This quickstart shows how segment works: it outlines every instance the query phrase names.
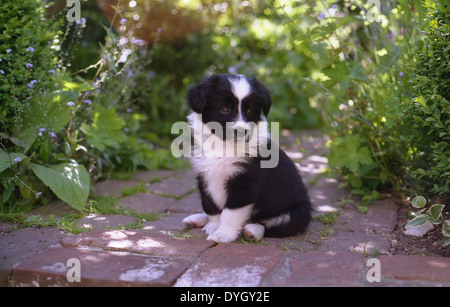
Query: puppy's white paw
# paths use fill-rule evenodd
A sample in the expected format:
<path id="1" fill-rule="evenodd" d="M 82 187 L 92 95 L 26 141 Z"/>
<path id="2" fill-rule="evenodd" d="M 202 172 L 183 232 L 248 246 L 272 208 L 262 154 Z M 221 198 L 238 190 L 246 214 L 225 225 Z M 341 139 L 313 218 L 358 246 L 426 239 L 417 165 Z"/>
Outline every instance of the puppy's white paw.
<path id="1" fill-rule="evenodd" d="M 265 229 L 263 225 L 255 223 L 253 224 L 248 224 L 244 226 L 243 230 L 243 234 L 248 240 L 253 241 L 257 241 L 262 239 L 263 238 Z"/>
<path id="2" fill-rule="evenodd" d="M 233 229 L 223 229 L 220 228 L 208 236 L 207 240 L 208 240 L 225 243 L 233 242 L 239 238 L 240 232 Z"/>
<path id="3" fill-rule="evenodd" d="M 204 214 L 194 214 L 187 217 L 182 221 L 186 226 L 194 228 L 195 227 L 201 227 L 205 226 L 208 222 L 209 220 L 208 215 L 203 213 Z"/>
<path id="4" fill-rule="evenodd" d="M 208 235 L 213 233 L 214 232 L 218 229 L 219 225 L 218 221 L 211 221 L 204 226 L 202 230 L 208 234 Z"/>

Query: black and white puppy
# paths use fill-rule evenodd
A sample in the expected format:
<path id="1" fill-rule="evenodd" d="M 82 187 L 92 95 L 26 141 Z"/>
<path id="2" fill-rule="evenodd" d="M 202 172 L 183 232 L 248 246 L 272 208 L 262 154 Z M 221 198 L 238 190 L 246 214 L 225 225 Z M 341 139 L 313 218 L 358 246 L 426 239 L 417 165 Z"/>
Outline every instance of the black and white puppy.
<path id="1" fill-rule="evenodd" d="M 304 231 L 311 220 L 311 204 L 300 175 L 294 164 L 275 142 L 271 142 L 267 127 L 266 117 L 271 107 L 271 96 L 269 90 L 260 82 L 255 79 L 249 79 L 241 75 L 216 74 L 205 78 L 198 84 L 190 88 L 187 95 L 189 105 L 193 111 L 188 118 L 193 135 L 194 149 L 200 149 L 191 159 L 197 178 L 204 213 L 192 215 L 184 219 L 183 223 L 190 227 L 202 227 L 208 235 L 207 239 L 220 242 L 233 242 L 243 233 L 248 239 L 258 240 L 264 237 L 281 237 L 295 235 Z M 260 153 L 261 145 L 265 145 L 278 155 L 277 164 L 272 167 L 261 167 L 261 162 L 266 161 L 271 157 L 263 157 Z M 236 151 L 222 150 L 230 144 L 236 148 L 239 139 L 245 143 L 245 154 L 237 156 Z M 210 145 L 213 139 L 214 146 L 204 147 L 207 137 Z M 220 149 L 221 155 L 214 154 L 214 150 Z M 223 135 L 215 134 L 222 127 Z"/>

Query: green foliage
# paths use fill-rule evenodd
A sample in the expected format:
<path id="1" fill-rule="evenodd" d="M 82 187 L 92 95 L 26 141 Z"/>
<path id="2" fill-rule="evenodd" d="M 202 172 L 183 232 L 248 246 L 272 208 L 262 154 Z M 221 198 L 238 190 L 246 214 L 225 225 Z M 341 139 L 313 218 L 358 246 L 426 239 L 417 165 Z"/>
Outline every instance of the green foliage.
<path id="1" fill-rule="evenodd" d="M 76 209 L 81 211 L 84 207 L 87 201 L 89 195 L 90 185 L 90 180 L 89 175 L 83 165 L 79 165 L 75 162 L 70 163 L 64 163 L 47 167 L 37 164 L 31 163 L 29 166 L 40 180 L 47 186 L 62 200 L 66 202 Z"/>
<path id="2" fill-rule="evenodd" d="M 100 106 L 95 107 L 92 125 L 82 124 L 82 131 L 87 135 L 89 144 L 101 151 L 104 151 L 106 147 L 119 148 L 120 143 L 125 141 L 127 139 L 123 131 L 125 124 L 124 120 L 117 116 L 114 106 L 106 110 L 106 109 Z"/>
<path id="3" fill-rule="evenodd" d="M 86 197 L 86 186 L 115 173 L 134 171 L 138 168 L 173 168 L 183 166 L 185 161 L 173 159 L 167 149 L 172 123 L 185 119 L 189 111 L 185 96 L 187 88 L 209 73 L 238 73 L 261 79 L 271 89 L 274 103 L 268 118 L 290 129 L 324 127 L 330 135 L 330 166 L 344 177 L 353 194 L 360 195 L 363 201 L 360 211 L 365 212 L 370 201 L 381 197 L 379 190 L 385 187 L 444 194 L 449 192 L 450 181 L 449 56 L 449 8 L 445 0 L 420 0 L 383 2 L 377 21 L 368 20 L 368 1 L 253 1 L 168 1 L 152 6 L 152 11 L 163 9 L 166 20 L 148 17 L 144 1 L 138 0 L 135 9 L 125 5 L 107 19 L 94 1 L 83 1 L 82 22 L 67 25 L 64 11 L 58 12 L 51 8 L 53 17 L 45 18 L 45 0 L 6 1 L 0 5 L 0 172 L 0 205 L 25 209 L 58 196 L 81 210 Z M 429 216 L 436 216 L 439 207 L 434 207 Z M 83 177 L 82 182 L 74 183 L 77 175 Z M 179 24 L 193 27 L 190 31 Z"/>
<path id="4" fill-rule="evenodd" d="M 70 55 L 74 49 L 73 39 L 79 37 L 86 26 L 86 19 L 74 24 L 68 24 L 65 17 L 66 8 L 51 18 L 46 18 L 46 1 L 27 0 L 23 1 L 9 1 L 0 5 L 0 35 L 2 43 L 0 47 L 0 146 L 0 205 L 23 211 L 38 203 L 46 203 L 55 198 L 59 198 L 81 212 L 85 207 L 92 182 L 101 178 L 107 178 L 112 171 L 134 171 L 140 166 L 148 169 L 178 167 L 182 162 L 174 162 L 164 149 L 157 149 L 151 141 L 145 139 L 140 125 L 147 120 L 145 115 L 130 111 L 129 105 L 118 105 L 113 102 L 115 92 L 108 93 L 108 88 L 104 86 L 106 80 L 115 80 L 124 70 L 128 62 L 132 62 L 137 46 L 130 44 L 118 44 L 119 36 L 109 28 L 105 28 L 105 42 L 97 52 L 102 58 L 82 72 L 96 69 L 94 82 L 82 78 L 78 73 L 70 71 Z M 123 57 L 124 51 L 128 57 Z"/>
<path id="5" fill-rule="evenodd" d="M 448 1 L 443 0 L 425 1 L 427 12 L 426 19 L 419 25 L 425 36 L 416 40 L 414 46 L 404 64 L 410 80 L 407 85 L 412 90 L 412 99 L 403 100 L 401 107 L 404 114 L 403 124 L 408 132 L 405 136 L 412 149 L 409 154 L 408 159 L 410 166 L 407 170 L 409 175 L 413 177 L 420 187 L 419 192 L 428 191 L 441 194 L 450 193 L 450 55 L 449 51 L 450 13 L 450 6 Z"/>
<path id="6" fill-rule="evenodd" d="M 52 82 L 52 75 L 48 71 L 56 67 L 54 37 L 59 34 L 58 23 L 49 24 L 43 17 L 46 2 L 42 0 L 28 1 L 3 1 L 0 5 L 0 56 L 1 60 L 0 65 L 1 72 L 0 77 L 0 121 L 2 133 L 15 124 L 14 120 L 32 91 L 44 87 Z"/>
<path id="7" fill-rule="evenodd" d="M 426 222 L 430 222 L 435 225 L 442 224 L 442 232 L 444 239 L 438 243 L 445 246 L 450 244 L 450 220 L 444 220 L 442 213 L 445 205 L 439 204 L 432 204 L 429 208 L 425 208 L 426 204 L 426 199 L 422 196 L 416 196 L 412 201 L 412 206 L 421 209 L 413 214 L 414 218 L 406 225 L 407 228 L 420 226 L 426 223 Z"/>
<path id="8" fill-rule="evenodd" d="M 369 147 L 365 146 L 361 146 L 361 139 L 359 135 L 349 135 L 343 139 L 339 138 L 335 139 L 333 143 L 333 149 L 329 156 L 329 160 L 330 166 L 344 168 L 348 169 L 351 173 L 355 173 L 362 168 L 362 166 L 371 164 L 373 161 L 370 155 Z"/>

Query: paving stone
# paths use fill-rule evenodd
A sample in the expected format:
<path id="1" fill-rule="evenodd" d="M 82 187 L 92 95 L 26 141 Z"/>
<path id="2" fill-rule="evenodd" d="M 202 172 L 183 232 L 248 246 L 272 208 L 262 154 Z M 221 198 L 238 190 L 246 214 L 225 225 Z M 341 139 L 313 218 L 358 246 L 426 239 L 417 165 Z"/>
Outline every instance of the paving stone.
<path id="1" fill-rule="evenodd" d="M 177 280 L 175 286 L 184 287 L 197 287 L 201 286 L 212 287 L 241 287 L 258 286 L 264 275 L 270 271 L 276 264 L 280 260 L 283 253 L 280 249 L 272 247 L 252 245 L 245 245 L 234 243 L 223 243 L 206 251 L 202 256 L 200 260 Z"/>
<path id="2" fill-rule="evenodd" d="M 14 268 L 13 277 L 16 286 L 129 286 L 169 286 L 191 265 L 191 261 L 184 259 L 171 259 L 158 257 L 135 255 L 124 253 L 72 248 L 53 248 L 38 254 Z M 79 259 L 80 277 L 80 282 L 69 282 L 67 278 L 68 272 L 74 268 L 74 264 L 67 265 L 69 259 Z M 68 276 L 74 276 L 73 270 Z"/>
<path id="3" fill-rule="evenodd" d="M 158 212 L 162 212 L 166 211 L 175 200 L 174 198 L 151 194 L 137 193 L 130 196 L 125 197 L 119 200 L 118 203 L 121 207 L 131 209 L 138 212 L 145 213 Z"/>
<path id="4" fill-rule="evenodd" d="M 138 221 L 138 218 L 130 216 L 120 215 L 106 215 L 102 214 L 92 213 L 82 218 L 77 224 L 82 227 L 88 229 L 93 229 L 116 228 L 122 225 L 122 226 L 133 223 Z"/>
<path id="5" fill-rule="evenodd" d="M 174 213 L 160 219 L 156 221 L 148 221 L 143 224 L 143 229 L 155 231 L 163 233 L 167 233 L 176 234 L 182 233 L 187 227 L 181 221 L 191 214 L 179 213 Z"/>
<path id="6" fill-rule="evenodd" d="M 294 131 L 282 130 L 280 137 L 280 144 L 283 146 L 288 146 L 288 148 L 293 148 L 297 147 L 300 151 L 301 148 L 305 153 L 306 156 L 315 155 L 326 155 L 327 150 L 325 147 L 327 137 L 323 135 L 323 133 L 317 130 L 299 131 Z M 300 146 L 297 146 L 297 137 L 300 141 Z"/>
<path id="7" fill-rule="evenodd" d="M 260 286 L 282 286 L 286 287 L 311 286 L 344 286 L 346 287 L 359 285 L 361 272 L 365 264 L 363 256 L 353 252 L 337 252 L 315 251 L 311 251 L 306 253 L 291 253 L 285 258 L 280 263 L 275 270 L 264 279 Z"/>
<path id="8" fill-rule="evenodd" d="M 148 182 L 153 182 L 161 180 L 174 175 L 174 171 L 166 170 L 152 170 L 150 171 L 139 171 L 134 174 L 131 179 L 135 181 Z"/>
<path id="9" fill-rule="evenodd" d="M 121 196 L 121 192 L 123 189 L 132 187 L 140 184 L 140 182 L 136 181 L 127 181 L 111 179 L 111 180 L 102 181 L 95 184 L 95 187 L 94 192 L 99 195 L 104 196 L 110 196 L 119 197 Z"/>
<path id="10" fill-rule="evenodd" d="M 148 186 L 147 185 L 147 190 L 151 193 L 155 193 L 165 195 L 182 196 L 186 195 L 192 191 L 197 188 L 197 184 L 196 180 L 187 178 L 179 179 L 175 179 L 166 179 L 160 182 L 154 183 Z"/>
<path id="11" fill-rule="evenodd" d="M 266 243 L 270 246 L 281 248 L 282 250 L 291 251 L 304 252 L 312 250 L 318 246 L 315 242 L 320 242 L 320 230 L 322 227 L 322 223 L 312 220 L 308 227 L 307 231 L 305 233 L 294 236 L 287 237 L 281 238 L 272 238 L 266 237 L 262 239 L 264 243 Z"/>
<path id="12" fill-rule="evenodd" d="M 450 258 L 446 257 L 415 256 L 403 255 L 396 255 L 394 256 L 381 256 L 379 257 L 381 268 L 381 275 L 390 278 L 398 280 L 413 280 L 426 281 L 443 282 L 450 286 Z"/>
<path id="13" fill-rule="evenodd" d="M 169 212 L 184 213 L 199 213 L 203 212 L 202 205 L 201 207 L 201 202 L 200 193 L 199 192 L 195 192 L 186 196 L 181 199 L 174 202 L 169 206 L 168 210 Z"/>
<path id="14" fill-rule="evenodd" d="M 368 207 L 368 211 L 364 214 L 360 213 L 355 206 L 347 206 L 342 212 L 338 219 L 338 225 L 335 227 L 342 230 L 357 232 L 376 233 L 383 233 L 388 234 L 393 232 L 397 224 L 398 219 L 398 215 L 397 213 L 398 207 L 393 200 L 389 199 L 385 200 L 381 200 L 373 201 L 372 205 Z"/>
<path id="15" fill-rule="evenodd" d="M 177 171 L 173 177 L 173 178 L 178 179 L 184 179 L 189 180 L 196 181 L 197 177 L 197 173 L 193 170 L 191 169 L 187 169 L 189 170 L 181 170 Z"/>
<path id="16" fill-rule="evenodd" d="M 40 229 L 36 228 L 25 228 L 15 231 L 13 231 L 0 235 L 0 286 L 5 286 L 12 271 L 13 266 L 14 266 L 35 254 L 54 246 L 59 246 L 59 241 L 65 233 L 55 228 L 44 228 Z"/>
<path id="17" fill-rule="evenodd" d="M 114 251 L 125 251 L 149 255 L 169 256 L 197 257 L 203 252 L 216 244 L 215 242 L 195 239 L 173 237 L 166 235 L 152 232 L 145 230 L 95 230 L 77 235 L 69 235 L 63 238 L 60 242 L 64 247 L 78 247 L 82 246 L 93 247 Z"/>
<path id="18" fill-rule="evenodd" d="M 368 254 L 376 251 L 377 254 L 388 254 L 390 247 L 390 242 L 388 239 L 388 237 L 382 234 L 371 234 L 356 232 L 337 231 L 334 235 L 327 237 L 325 241 L 324 239 L 321 243 L 317 248 L 317 250 L 334 251 L 351 251 L 359 253 L 363 255 L 367 253 Z"/>
<path id="19" fill-rule="evenodd" d="M 15 225 L 13 223 L 1 222 L 0 220 L 0 239 L 2 234 L 3 235 L 11 232 L 15 230 Z"/>

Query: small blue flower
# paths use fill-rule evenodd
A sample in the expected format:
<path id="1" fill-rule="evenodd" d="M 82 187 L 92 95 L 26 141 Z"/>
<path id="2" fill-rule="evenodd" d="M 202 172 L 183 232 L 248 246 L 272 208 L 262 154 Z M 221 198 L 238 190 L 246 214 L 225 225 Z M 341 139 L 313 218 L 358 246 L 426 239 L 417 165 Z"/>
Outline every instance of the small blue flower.
<path id="1" fill-rule="evenodd" d="M 54 70 L 50 70 L 47 72 L 53 75 L 55 74 L 55 71 Z"/>
<path id="2" fill-rule="evenodd" d="M 128 19 L 124 18 L 120 20 L 120 24 L 124 24 L 128 21 L 126 20 Z"/>
<path id="3" fill-rule="evenodd" d="M 8 49 L 7 48 L 6 53 L 10 54 L 8 53 L 12 52 L 12 49 Z"/>
<path id="4" fill-rule="evenodd" d="M 50 137 L 55 138 L 57 137 L 55 133 L 54 132 L 50 132 L 48 133 Z"/>
<path id="5" fill-rule="evenodd" d="M 93 102 L 89 99 L 85 99 L 84 101 L 83 99 L 83 103 L 85 103 L 89 105 L 93 104 L 91 103 Z"/>
<path id="6" fill-rule="evenodd" d="M 131 42 L 133 45 L 136 44 L 142 44 L 146 43 L 141 39 L 137 39 L 135 38 L 131 40 Z"/>
<path id="7" fill-rule="evenodd" d="M 70 107 L 75 105 L 76 104 L 72 101 L 69 101 L 67 104 L 67 106 L 71 106 Z"/>
<path id="8" fill-rule="evenodd" d="M 37 84 L 37 80 L 32 80 L 31 82 L 26 85 L 30 88 L 32 88 L 33 87 L 36 82 Z"/>
<path id="9" fill-rule="evenodd" d="M 4 75 L 6 73 L 4 71 L 0 69 L 0 74 Z"/>
<path id="10" fill-rule="evenodd" d="M 43 136 L 43 132 L 46 132 L 46 128 L 40 128 L 39 131 L 38 135 L 42 137 Z"/>
<path id="11" fill-rule="evenodd" d="M 36 198 L 39 198 L 42 194 L 42 192 L 37 192 L 35 195 Z"/>
<path id="12" fill-rule="evenodd" d="M 29 63 L 28 64 L 27 62 L 26 67 L 30 69 L 33 67 L 33 64 Z"/>
<path id="13" fill-rule="evenodd" d="M 331 7 L 331 8 L 336 9 L 337 9 L 338 5 L 337 4 L 333 4 Z"/>
<path id="14" fill-rule="evenodd" d="M 29 47 L 25 50 L 28 52 L 33 52 L 36 50 L 32 47 Z"/>
<path id="15" fill-rule="evenodd" d="M 133 111 L 131 108 L 127 108 L 126 110 L 129 114 L 130 113 Z"/>
<path id="16" fill-rule="evenodd" d="M 21 162 L 22 160 L 22 158 L 21 157 L 17 157 L 13 160 L 16 162 Z"/>
<path id="17" fill-rule="evenodd" d="M 319 19 L 321 20 L 326 16 L 322 13 L 320 13 L 318 16 Z"/>
<path id="18" fill-rule="evenodd" d="M 401 77 L 402 77 L 406 74 L 404 72 L 400 72 L 399 75 Z"/>

